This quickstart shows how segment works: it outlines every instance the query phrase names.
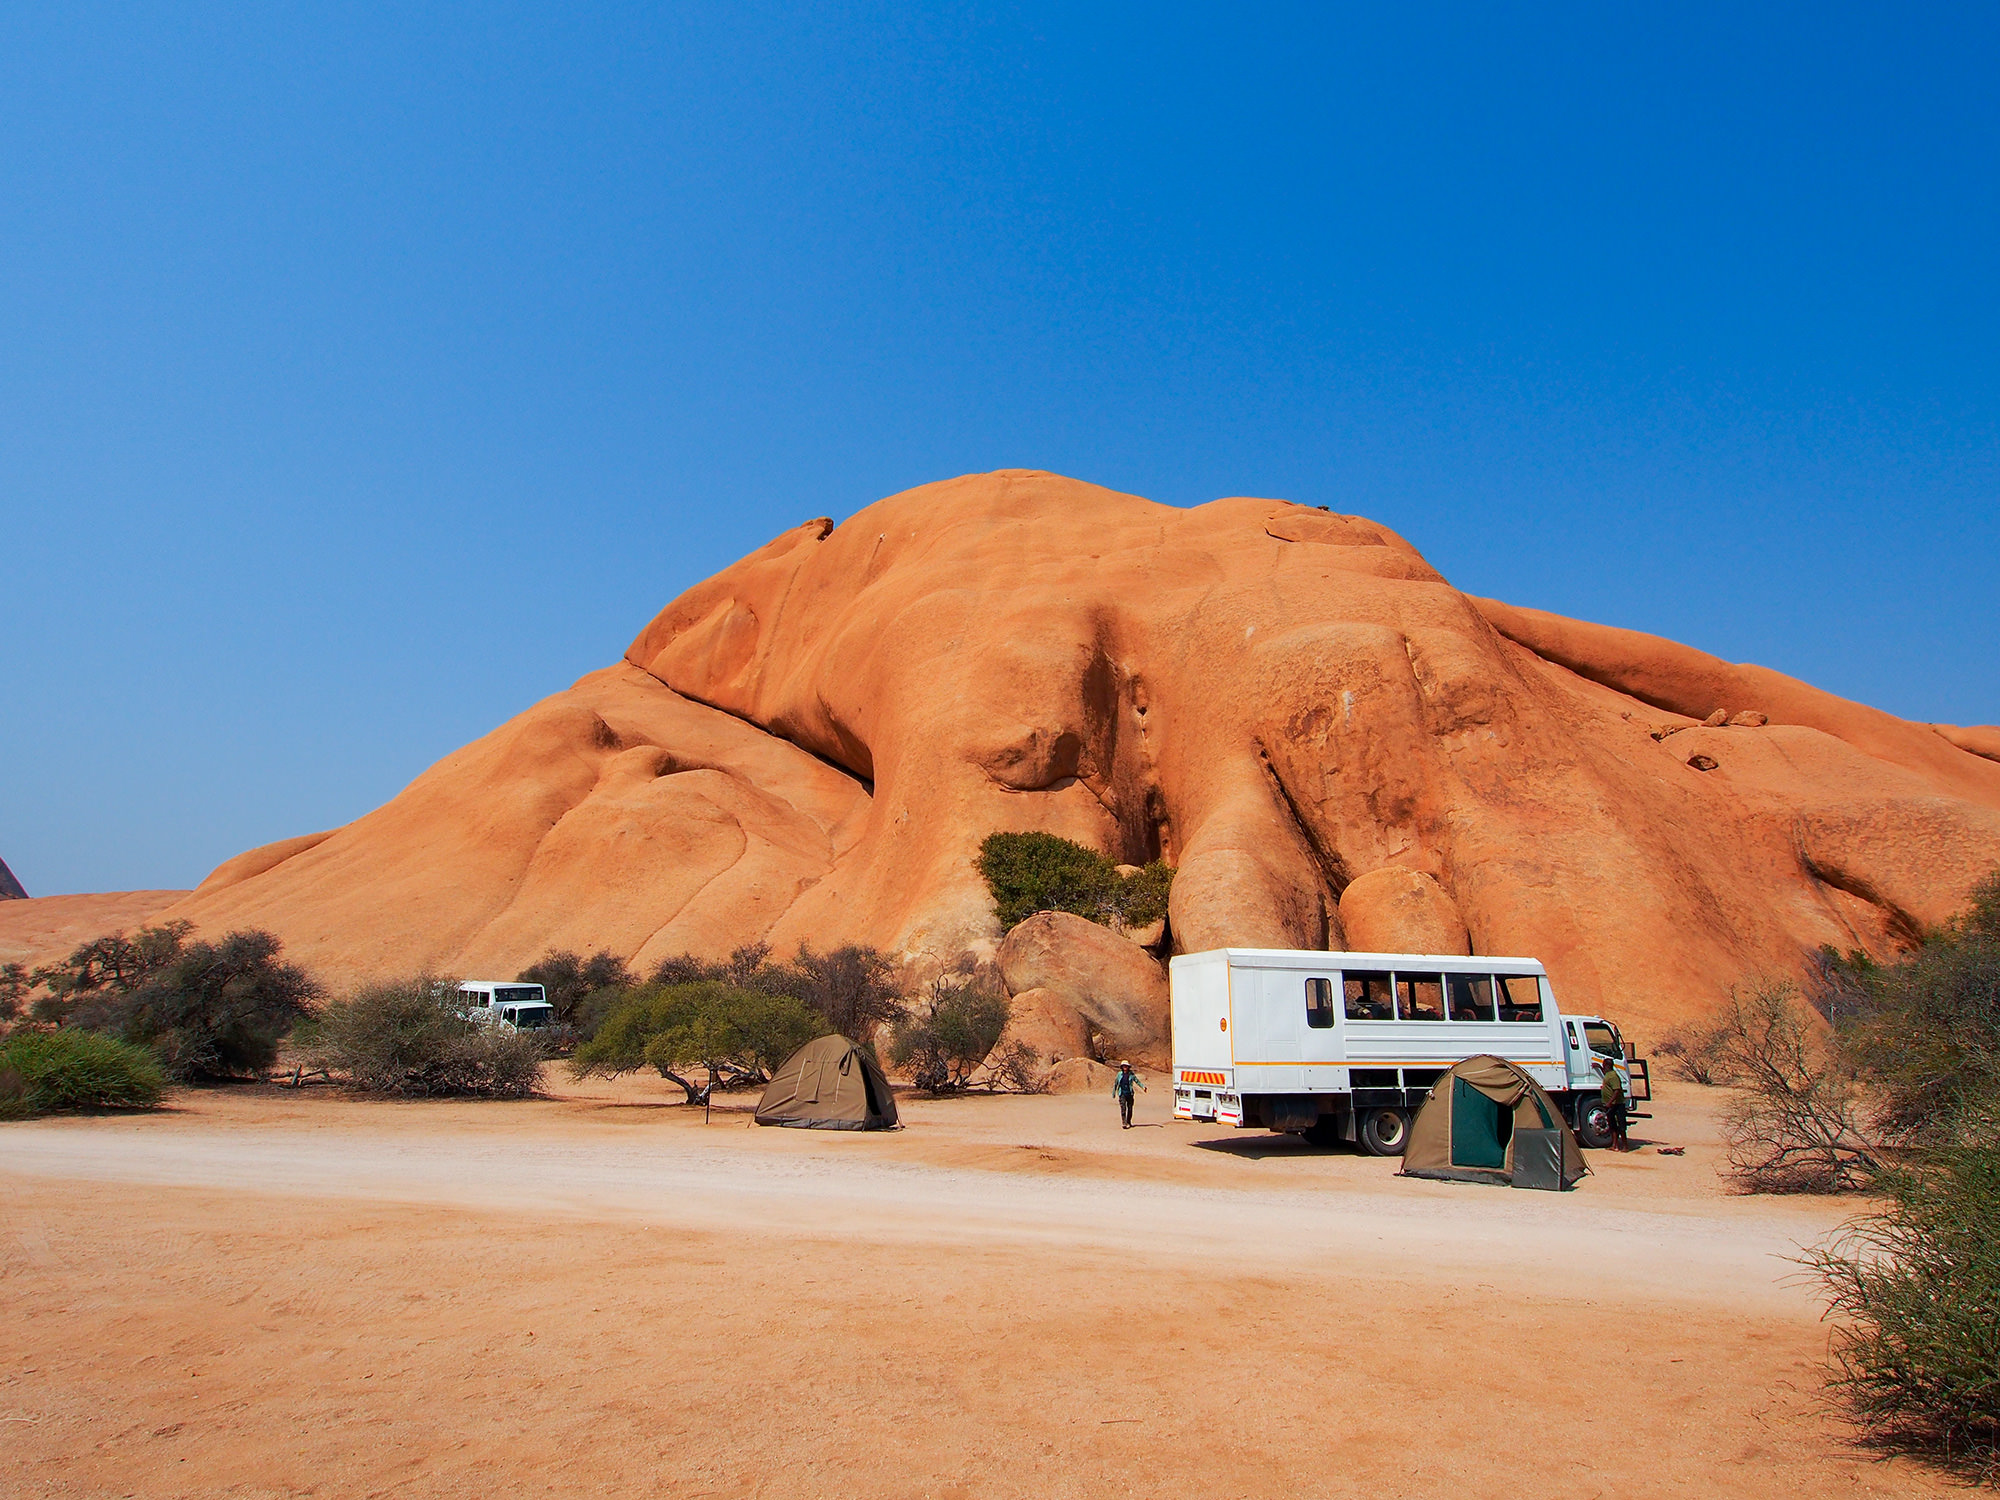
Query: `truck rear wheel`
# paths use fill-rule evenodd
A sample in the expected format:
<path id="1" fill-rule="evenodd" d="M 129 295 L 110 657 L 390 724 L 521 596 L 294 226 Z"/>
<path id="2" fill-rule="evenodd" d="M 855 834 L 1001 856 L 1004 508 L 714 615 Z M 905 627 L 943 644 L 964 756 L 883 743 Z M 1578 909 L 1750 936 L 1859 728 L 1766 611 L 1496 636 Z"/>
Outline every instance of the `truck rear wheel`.
<path id="1" fill-rule="evenodd" d="M 1590 1149 L 1603 1149 L 1611 1145 L 1613 1133 L 1610 1112 L 1599 1097 L 1585 1096 L 1576 1106 L 1576 1128 L 1580 1144 Z"/>
<path id="2" fill-rule="evenodd" d="M 1360 1133 L 1361 1143 L 1370 1154 L 1381 1156 L 1400 1156 L 1407 1146 L 1410 1126 L 1407 1114 L 1400 1109 L 1383 1108 L 1369 1111 L 1362 1119 Z"/>

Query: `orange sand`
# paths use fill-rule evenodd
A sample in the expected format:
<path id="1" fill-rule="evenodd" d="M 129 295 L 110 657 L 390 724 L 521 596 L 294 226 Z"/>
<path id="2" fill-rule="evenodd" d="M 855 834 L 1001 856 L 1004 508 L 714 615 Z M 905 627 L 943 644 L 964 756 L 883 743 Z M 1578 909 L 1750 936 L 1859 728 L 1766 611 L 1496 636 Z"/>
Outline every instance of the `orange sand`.
<path id="1" fill-rule="evenodd" d="M 1592 1155 L 1599 1174 L 1564 1196 L 1395 1179 L 1392 1164 L 1265 1135 L 1167 1123 L 1159 1079 L 1129 1134 L 1097 1097 L 907 1102 L 902 1133 L 854 1137 L 754 1129 L 743 1113 L 667 1107 L 659 1080 L 631 1078 L 521 1104 L 377 1103 L 264 1087 L 182 1094 L 167 1114 L 5 1126 L 0 1162 L 1 1494 L 77 1496 L 651 1495 L 1111 1496 L 1748 1496 L 1933 1494 L 1950 1487 L 1915 1465 L 1860 1455 L 1816 1396 L 1827 1331 L 1785 1257 L 1837 1224 L 1845 1205 L 1731 1198 L 1716 1187 L 1712 1095 L 1682 1088 L 1638 1134 L 1690 1144 L 1686 1157 Z"/>

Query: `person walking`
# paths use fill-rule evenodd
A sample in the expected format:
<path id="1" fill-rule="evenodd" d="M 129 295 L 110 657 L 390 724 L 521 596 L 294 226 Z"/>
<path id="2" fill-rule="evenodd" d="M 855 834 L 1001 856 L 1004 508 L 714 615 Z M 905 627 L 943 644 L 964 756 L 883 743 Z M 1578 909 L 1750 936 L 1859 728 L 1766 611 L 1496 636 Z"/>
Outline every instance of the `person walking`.
<path id="1" fill-rule="evenodd" d="M 1119 1104 L 1123 1129 L 1131 1129 L 1136 1092 L 1145 1090 L 1147 1086 L 1135 1071 L 1129 1061 L 1121 1061 L 1113 1082 L 1112 1091 Z"/>
<path id="2" fill-rule="evenodd" d="M 1614 1148 L 1622 1152 L 1631 1150 L 1627 1134 L 1628 1114 L 1625 1087 L 1614 1058 L 1600 1054 L 1601 1086 L 1601 1100 L 1608 1114 Z"/>

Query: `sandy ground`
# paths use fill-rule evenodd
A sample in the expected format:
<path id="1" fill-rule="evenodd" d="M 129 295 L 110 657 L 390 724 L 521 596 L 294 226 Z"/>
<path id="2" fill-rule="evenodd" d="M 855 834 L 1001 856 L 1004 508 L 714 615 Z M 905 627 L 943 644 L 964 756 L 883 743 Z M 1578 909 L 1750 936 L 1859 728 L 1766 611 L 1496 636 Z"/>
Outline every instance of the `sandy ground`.
<path id="1" fill-rule="evenodd" d="M 1635 1133 L 1689 1146 L 1687 1156 L 1591 1154 L 1598 1174 L 1566 1196 L 1396 1179 L 1392 1164 L 1268 1135 L 1168 1123 L 1159 1080 L 1129 1133 L 1095 1096 L 908 1103 L 904 1132 L 870 1136 L 755 1129 L 745 1113 L 669 1108 L 659 1080 L 630 1078 L 520 1104 L 382 1103 L 263 1086 L 181 1094 L 170 1113 L 8 1125 L 0 1136 L 0 1492 L 10 1496 L 876 1495 L 881 1496 L 1856 1496 L 1942 1493 L 1952 1487 L 1915 1465 L 1862 1454 L 1816 1396 L 1827 1331 L 1788 1257 L 1838 1224 L 1842 1206 L 1729 1197 L 1716 1184 L 1712 1094 L 1684 1088 Z"/>
<path id="2" fill-rule="evenodd" d="M 30 968 L 68 956 L 79 945 L 103 935 L 137 928 L 188 892 L 175 890 L 157 890 L 50 896 L 0 901 L 0 963 L 18 962 Z"/>

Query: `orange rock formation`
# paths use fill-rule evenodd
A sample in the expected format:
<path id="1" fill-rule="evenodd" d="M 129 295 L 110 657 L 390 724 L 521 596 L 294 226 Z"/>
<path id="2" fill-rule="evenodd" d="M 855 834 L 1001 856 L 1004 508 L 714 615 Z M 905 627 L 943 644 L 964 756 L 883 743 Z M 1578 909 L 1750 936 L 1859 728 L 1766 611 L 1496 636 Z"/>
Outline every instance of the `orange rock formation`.
<path id="1" fill-rule="evenodd" d="M 255 924 L 279 931 L 294 957 L 338 979 L 411 968 L 508 975 L 552 947 L 611 948 L 641 966 L 671 952 L 860 941 L 941 963 L 994 956 L 1000 932 L 972 859 L 991 830 L 1048 830 L 1136 863 L 1159 855 L 1177 867 L 1166 941 L 1178 952 L 1224 945 L 1443 947 L 1542 957 L 1568 1004 L 1657 1028 L 1759 975 L 1793 973 L 1819 944 L 1882 950 L 1950 914 L 2000 857 L 2000 731 L 1907 723 L 1762 668 L 1731 665 L 1677 644 L 1460 594 L 1396 534 L 1361 518 L 1246 497 L 1180 510 L 1041 472 L 1005 471 L 933 484 L 878 502 L 837 528 L 824 519 L 798 527 L 671 603 L 611 665 L 444 759 L 388 804 L 345 827 L 239 855 L 168 912 L 212 929 Z"/>

